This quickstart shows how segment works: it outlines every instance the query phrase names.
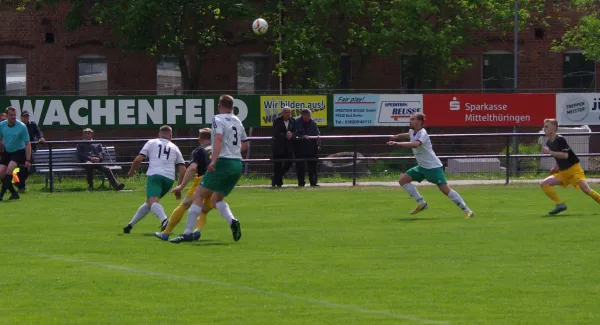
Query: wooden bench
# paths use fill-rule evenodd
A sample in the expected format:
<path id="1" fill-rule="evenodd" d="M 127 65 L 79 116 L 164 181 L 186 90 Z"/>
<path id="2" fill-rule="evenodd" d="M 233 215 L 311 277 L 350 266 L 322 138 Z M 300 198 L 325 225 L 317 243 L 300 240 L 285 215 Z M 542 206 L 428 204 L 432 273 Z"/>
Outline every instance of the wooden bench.
<path id="1" fill-rule="evenodd" d="M 77 157 L 76 148 L 69 148 L 65 149 L 52 149 L 52 161 L 53 165 L 52 172 L 53 177 L 58 176 L 59 182 L 62 182 L 62 175 L 69 175 L 85 173 L 86 169 L 78 165 L 80 162 Z M 46 187 L 48 187 L 50 174 L 49 161 L 49 149 L 40 149 L 34 153 L 34 165 L 36 173 L 45 174 L 45 181 Z M 113 171 L 117 171 L 122 169 L 122 166 L 116 165 L 116 152 L 114 147 L 104 147 L 105 153 L 103 163 L 107 167 Z M 104 187 L 106 179 L 103 175 L 101 187 Z"/>

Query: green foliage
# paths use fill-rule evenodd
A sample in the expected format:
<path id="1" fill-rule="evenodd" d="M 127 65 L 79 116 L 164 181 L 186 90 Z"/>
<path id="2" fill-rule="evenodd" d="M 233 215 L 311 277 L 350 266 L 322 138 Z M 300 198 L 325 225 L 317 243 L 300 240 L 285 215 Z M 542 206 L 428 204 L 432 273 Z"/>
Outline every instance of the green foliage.
<path id="1" fill-rule="evenodd" d="M 600 60 L 600 23 L 599 8 L 596 1 L 588 0 L 572 0 L 569 4 L 569 9 L 574 10 L 582 14 L 581 18 L 578 21 L 566 20 L 567 29 L 561 40 L 554 41 L 553 51 L 560 52 L 573 48 L 581 49 L 584 56 L 588 59 L 597 61 Z"/>
<path id="2" fill-rule="evenodd" d="M 514 30 L 514 0 L 393 0 L 378 3 L 378 9 L 382 17 L 372 36 L 377 43 L 381 44 L 380 54 L 400 54 L 407 57 L 406 68 L 408 74 L 412 75 L 419 88 L 435 87 L 437 82 L 450 80 L 472 64 L 469 60 L 455 54 L 465 46 L 478 43 L 476 33 L 491 31 L 503 36 Z M 540 11 L 544 1 L 537 0 L 533 1 L 520 1 L 519 20 L 521 29 L 532 20 L 532 13 Z"/>
<path id="3" fill-rule="evenodd" d="M 373 173 L 381 173 L 385 172 L 394 173 L 404 172 L 409 169 L 415 165 L 415 159 L 401 159 L 399 160 L 378 160 L 373 164 L 369 166 L 369 170 Z M 381 155 L 387 157 L 410 157 L 414 154 L 409 150 L 395 150 L 390 153 L 386 153 Z"/>
<path id="4" fill-rule="evenodd" d="M 230 27 L 232 21 L 249 17 L 253 6 L 250 0 L 198 0 L 194 1 L 182 0 L 106 0 L 100 1 L 78 0 L 70 0 L 71 8 L 66 20 L 66 29 L 75 30 L 91 20 L 110 27 L 115 33 L 116 45 L 123 49 L 145 52 L 158 57 L 169 56 L 177 58 L 182 74 L 183 89 L 196 89 L 203 58 L 208 51 L 218 46 L 243 39 L 245 33 L 234 35 L 233 39 L 225 40 L 223 35 L 229 31 L 233 32 Z M 60 0 L 23 0 L 18 10 L 25 10 L 32 4 L 56 5 Z"/>
<path id="5" fill-rule="evenodd" d="M 540 158 L 519 158 L 519 168 L 520 172 L 528 172 L 537 173 L 540 168 Z M 532 155 L 537 154 L 541 154 L 541 145 L 533 143 L 535 144 L 518 144 L 518 154 L 525 155 L 531 154 Z M 506 146 L 499 153 L 499 155 L 506 155 Z M 506 166 L 506 161 L 505 157 L 500 159 L 502 165 Z M 509 149 L 510 154 L 513 155 L 513 148 L 512 145 Z M 511 164 L 513 164 L 515 160 L 511 160 Z"/>

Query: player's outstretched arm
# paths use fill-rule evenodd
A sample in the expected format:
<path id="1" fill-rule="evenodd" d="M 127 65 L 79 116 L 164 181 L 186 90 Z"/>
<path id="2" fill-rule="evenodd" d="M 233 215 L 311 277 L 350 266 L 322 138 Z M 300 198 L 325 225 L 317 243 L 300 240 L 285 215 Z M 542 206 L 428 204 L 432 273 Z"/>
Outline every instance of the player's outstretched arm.
<path id="1" fill-rule="evenodd" d="M 143 155 L 138 155 L 134 160 L 132 163 L 132 164 L 128 173 L 128 177 L 132 177 L 134 175 L 135 171 L 136 170 L 137 170 L 146 157 Z"/>
<path id="2" fill-rule="evenodd" d="M 391 141 L 408 140 L 410 139 L 410 135 L 407 133 L 399 133 L 401 134 L 397 134 L 391 137 Z"/>
<path id="3" fill-rule="evenodd" d="M 184 173 L 179 172 L 180 177 L 178 185 L 174 188 L 172 192 L 176 192 L 176 190 L 180 191 L 184 189 L 185 187 L 194 176 L 198 167 L 198 163 L 192 162 L 187 168 Z"/>
<path id="4" fill-rule="evenodd" d="M 395 146 L 404 148 L 408 148 L 412 149 L 417 148 L 421 146 L 421 142 L 420 141 L 406 142 L 401 142 L 389 141 L 386 143 L 390 146 Z"/>
<path id="5" fill-rule="evenodd" d="M 568 152 L 552 151 L 547 147 L 543 147 L 542 151 L 544 154 L 548 154 L 552 156 L 553 158 L 562 159 L 568 159 Z"/>

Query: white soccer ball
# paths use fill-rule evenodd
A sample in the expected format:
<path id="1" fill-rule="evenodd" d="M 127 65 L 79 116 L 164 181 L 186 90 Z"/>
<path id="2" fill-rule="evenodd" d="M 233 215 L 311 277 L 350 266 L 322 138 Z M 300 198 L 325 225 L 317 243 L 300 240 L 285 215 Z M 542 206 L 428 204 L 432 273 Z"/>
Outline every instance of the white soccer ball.
<path id="1" fill-rule="evenodd" d="M 261 18 L 259 18 L 255 20 L 252 25 L 253 32 L 259 35 L 262 35 L 266 33 L 268 29 L 268 25 L 267 21 Z"/>

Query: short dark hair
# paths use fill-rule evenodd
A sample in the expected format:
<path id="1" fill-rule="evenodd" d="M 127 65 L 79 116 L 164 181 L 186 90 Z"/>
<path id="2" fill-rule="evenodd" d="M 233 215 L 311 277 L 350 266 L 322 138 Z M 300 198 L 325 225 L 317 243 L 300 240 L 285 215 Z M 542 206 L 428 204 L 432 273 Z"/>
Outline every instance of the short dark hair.
<path id="1" fill-rule="evenodd" d="M 426 119 L 426 118 L 425 114 L 418 112 L 420 113 L 414 113 L 413 116 L 418 120 L 422 122 L 423 125 L 425 121 Z"/>
<path id="2" fill-rule="evenodd" d="M 308 109 L 303 109 L 301 112 L 301 114 L 306 114 L 311 115 L 311 111 Z"/>
<path id="3" fill-rule="evenodd" d="M 221 95 L 219 101 L 219 105 L 229 109 L 233 109 L 234 102 L 234 98 L 232 96 L 224 94 L 225 95 Z"/>
<path id="4" fill-rule="evenodd" d="M 5 113 L 11 112 L 12 111 L 16 112 L 16 109 L 14 107 L 10 106 L 9 106 L 5 109 Z"/>

